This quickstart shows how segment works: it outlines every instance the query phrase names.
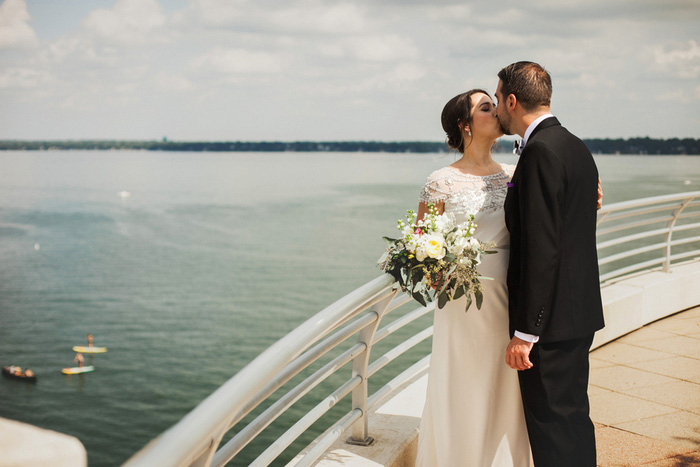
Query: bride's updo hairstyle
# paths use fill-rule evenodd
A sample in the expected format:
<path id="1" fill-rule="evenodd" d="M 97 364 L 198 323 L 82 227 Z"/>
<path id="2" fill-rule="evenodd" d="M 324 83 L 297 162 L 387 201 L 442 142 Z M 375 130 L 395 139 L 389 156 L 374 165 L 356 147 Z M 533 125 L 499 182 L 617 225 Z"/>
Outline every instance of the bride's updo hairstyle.
<path id="1" fill-rule="evenodd" d="M 454 97 L 447 103 L 443 109 L 441 117 L 442 126 L 447 136 L 447 146 L 463 154 L 465 147 L 465 142 L 463 135 L 462 128 L 467 125 L 470 125 L 472 120 L 471 105 L 471 95 L 478 93 L 483 93 L 490 97 L 487 91 L 479 89 L 474 89 Z"/>

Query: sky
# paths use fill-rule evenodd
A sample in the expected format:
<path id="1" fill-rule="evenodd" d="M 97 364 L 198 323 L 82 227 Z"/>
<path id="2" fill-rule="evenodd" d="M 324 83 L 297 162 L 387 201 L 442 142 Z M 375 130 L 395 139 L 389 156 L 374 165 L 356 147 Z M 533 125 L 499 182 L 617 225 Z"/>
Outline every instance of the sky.
<path id="1" fill-rule="evenodd" d="M 700 0 L 534 0 L 526 1 L 311 0 L 2 0 L 0 7 L 0 139 L 103 139 L 201 141 L 329 141 L 333 140 L 444 141 L 439 117 L 443 106 L 451 97 L 475 87 L 494 93 L 500 68 L 519 60 L 537 61 L 551 73 L 553 82 L 552 111 L 568 129 L 582 138 L 679 137 L 700 138 Z"/>

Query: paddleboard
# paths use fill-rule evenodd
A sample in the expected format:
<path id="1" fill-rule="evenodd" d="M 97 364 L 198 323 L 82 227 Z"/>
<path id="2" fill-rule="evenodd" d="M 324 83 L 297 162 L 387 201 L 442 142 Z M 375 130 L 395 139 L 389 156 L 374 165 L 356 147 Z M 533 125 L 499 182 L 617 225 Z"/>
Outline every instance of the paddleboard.
<path id="1" fill-rule="evenodd" d="M 96 353 L 103 353 L 107 352 L 107 348 L 105 347 L 99 347 L 91 346 L 93 347 L 83 346 L 73 346 L 72 349 L 73 351 L 81 353 L 93 354 Z"/>
<path id="2" fill-rule="evenodd" d="M 71 367 L 63 368 L 62 371 L 63 374 L 78 374 L 82 373 L 91 372 L 95 370 L 95 366 L 86 366 L 82 367 Z"/>

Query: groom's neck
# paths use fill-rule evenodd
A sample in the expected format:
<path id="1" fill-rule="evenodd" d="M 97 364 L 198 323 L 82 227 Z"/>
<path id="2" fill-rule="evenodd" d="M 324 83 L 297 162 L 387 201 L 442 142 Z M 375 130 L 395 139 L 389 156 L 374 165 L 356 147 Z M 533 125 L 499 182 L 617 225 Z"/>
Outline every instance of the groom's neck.
<path id="1" fill-rule="evenodd" d="M 529 111 L 522 116 L 520 120 L 521 124 L 517 129 L 517 134 L 523 137 L 529 126 L 538 118 L 543 115 L 547 114 L 551 112 L 549 107 L 542 106 L 533 111 Z"/>

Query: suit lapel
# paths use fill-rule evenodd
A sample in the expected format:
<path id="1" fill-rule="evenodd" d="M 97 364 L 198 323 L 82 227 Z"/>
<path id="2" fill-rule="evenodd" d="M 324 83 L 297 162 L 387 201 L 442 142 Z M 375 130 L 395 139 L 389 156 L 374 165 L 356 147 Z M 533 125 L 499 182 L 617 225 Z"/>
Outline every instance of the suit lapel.
<path id="1" fill-rule="evenodd" d="M 535 137 L 540 130 L 556 126 L 561 127 L 560 123 L 556 117 L 552 116 L 541 121 L 530 134 L 519 160 L 511 180 L 510 186 L 507 193 L 505 202 L 506 220 L 507 227 L 509 218 L 513 219 L 517 213 L 519 206 L 519 201 L 516 201 L 520 196 L 518 188 L 520 181 L 520 161 L 528 157 L 528 146 L 530 146 L 530 142 L 535 140 Z"/>
<path id="2" fill-rule="evenodd" d="M 554 126 L 562 126 L 556 117 L 550 117 L 545 119 L 537 125 L 537 127 L 533 130 L 528 139 L 528 142 L 531 141 L 534 136 L 542 129 Z"/>
<path id="3" fill-rule="evenodd" d="M 517 164 L 509 187 L 507 193 L 504 205 L 504 207 L 506 214 L 506 222 L 507 226 L 510 230 L 514 221 L 514 216 L 516 215 L 518 207 L 517 197 L 514 191 L 516 186 L 519 182 L 519 164 Z M 528 143 L 533 140 L 533 137 L 542 129 L 561 125 L 556 117 L 552 116 L 543 120 L 537 126 L 529 136 Z M 523 154 L 519 157 L 522 158 Z"/>

